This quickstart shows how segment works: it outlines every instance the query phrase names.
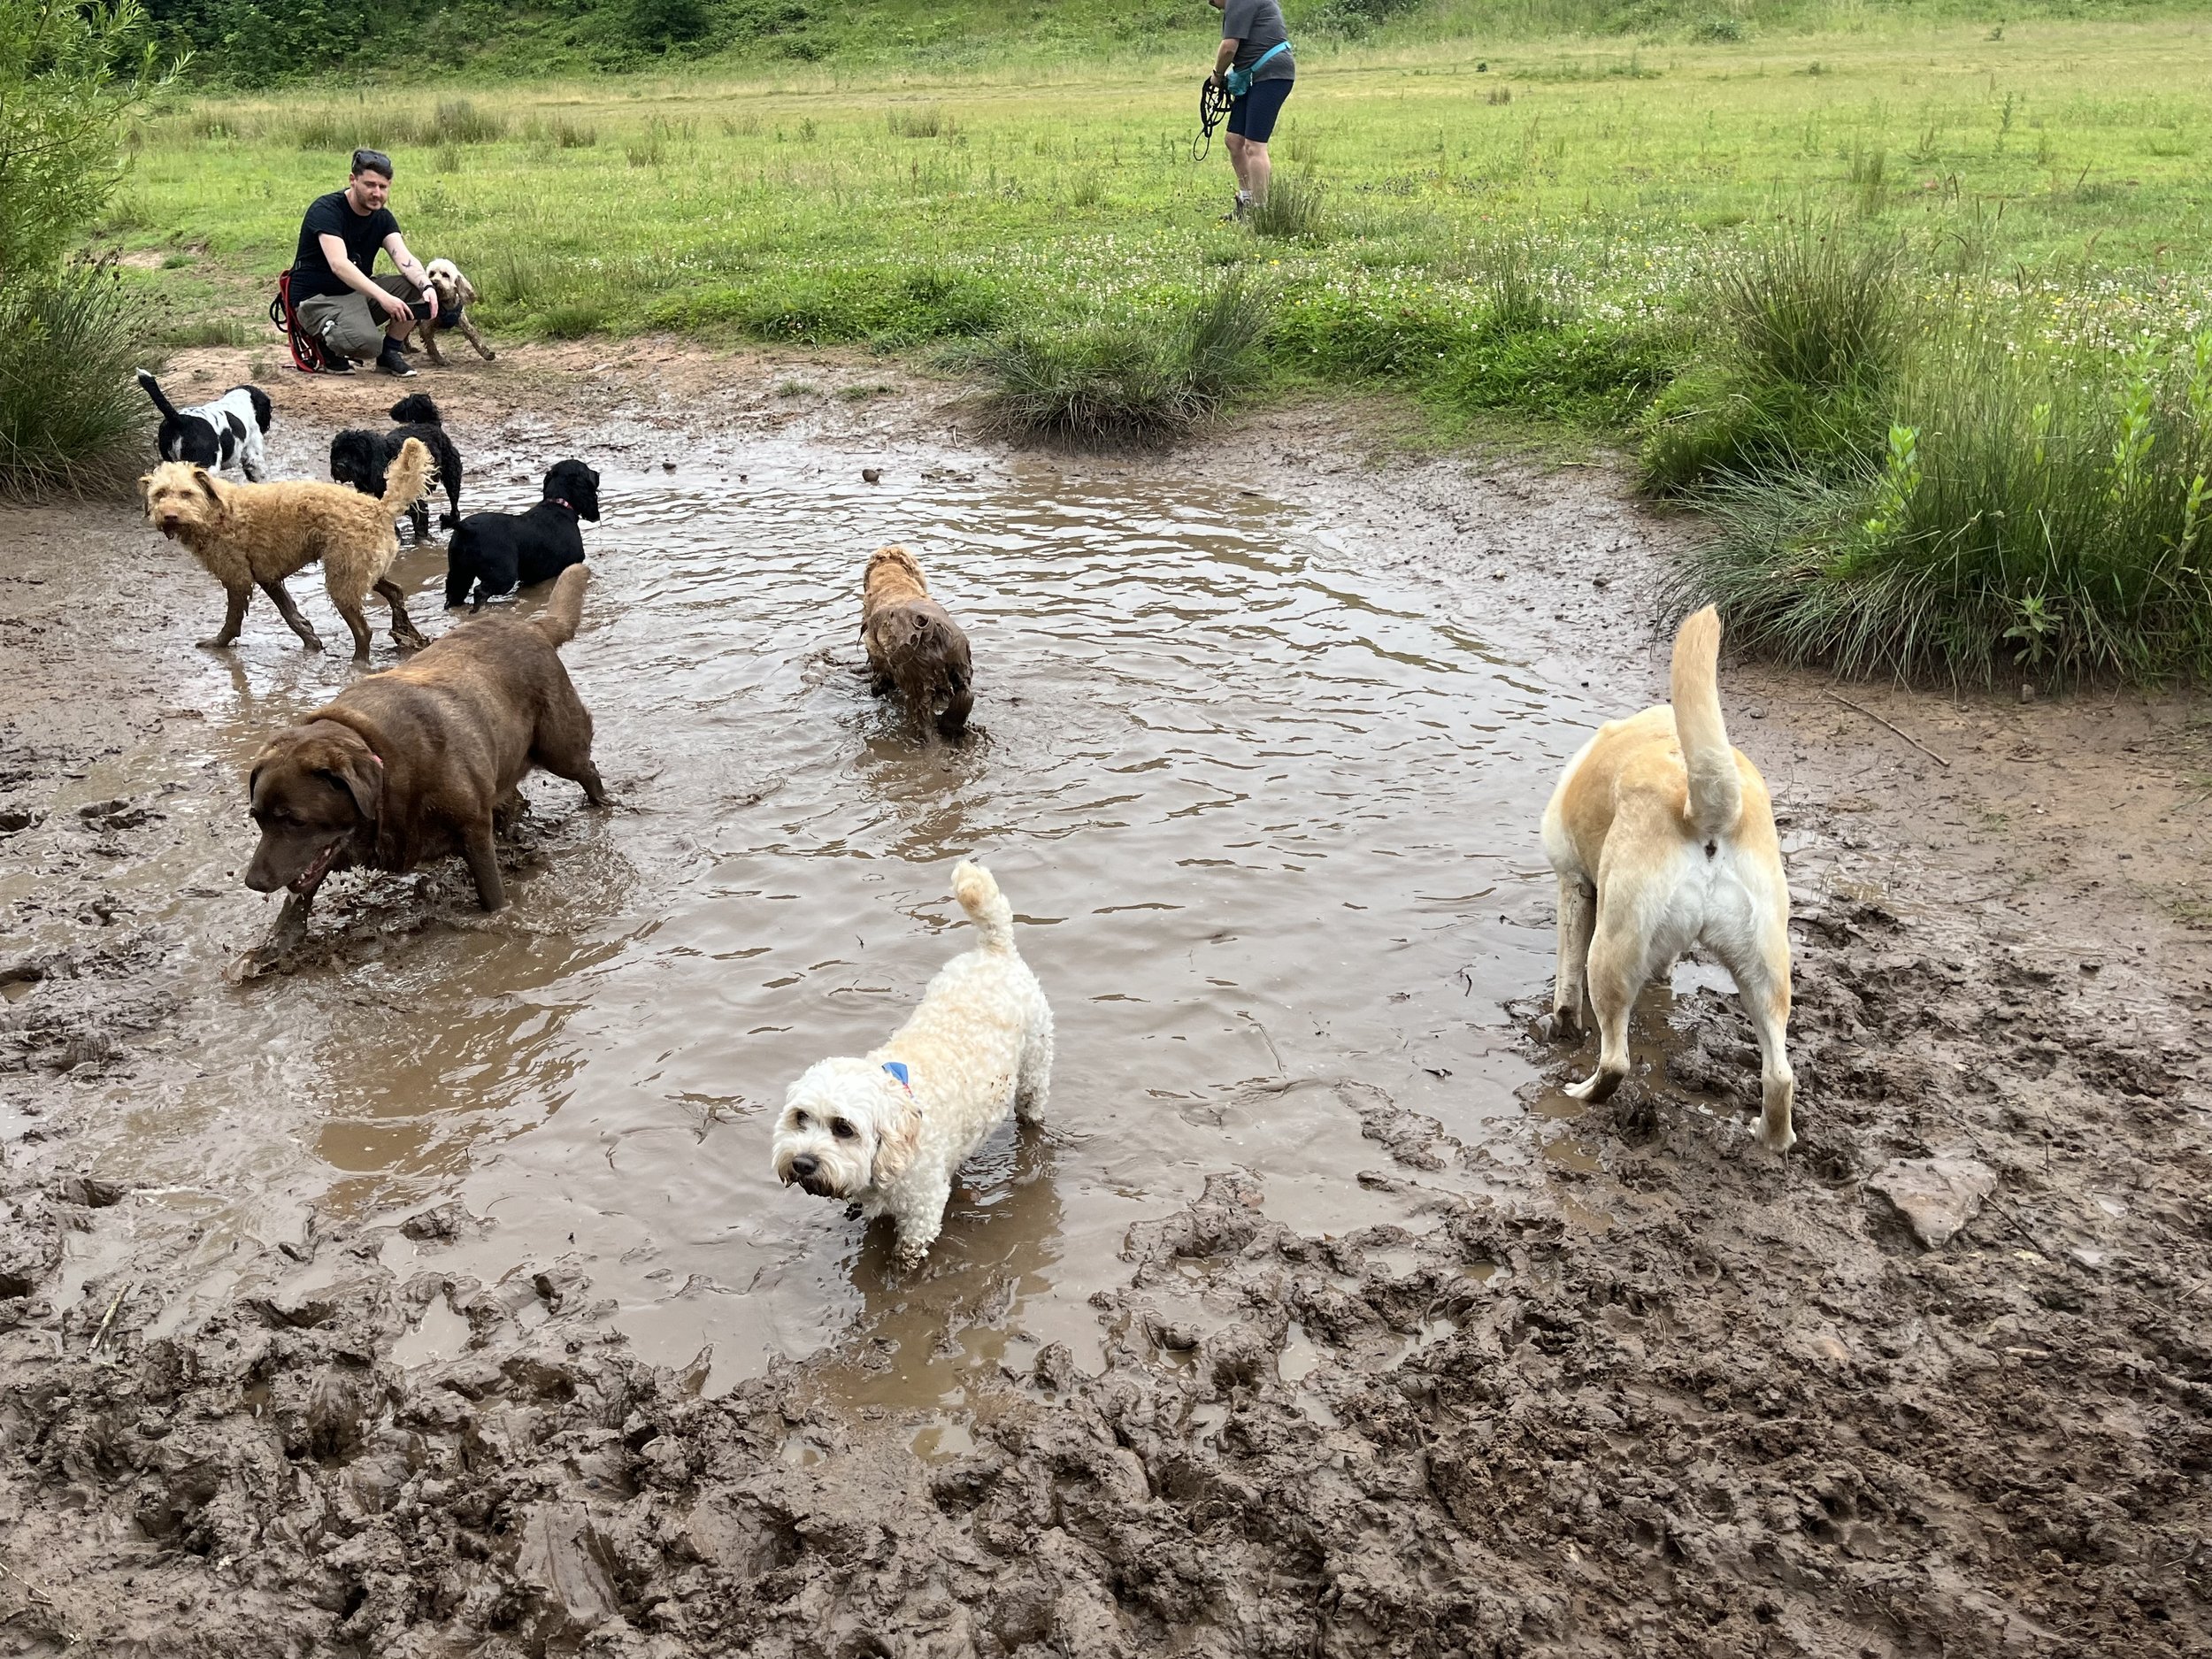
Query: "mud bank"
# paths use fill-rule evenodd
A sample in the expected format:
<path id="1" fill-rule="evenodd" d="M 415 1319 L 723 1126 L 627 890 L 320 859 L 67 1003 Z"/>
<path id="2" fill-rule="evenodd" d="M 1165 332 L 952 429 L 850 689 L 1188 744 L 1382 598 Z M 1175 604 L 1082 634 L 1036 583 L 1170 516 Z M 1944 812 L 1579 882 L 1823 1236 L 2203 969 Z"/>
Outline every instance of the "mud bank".
<path id="1" fill-rule="evenodd" d="M 793 1655 L 2196 1653 L 2212 1640 L 2212 1163 L 2204 1066 L 2212 962 L 2200 930 L 2204 761 L 2192 704 L 2095 702 L 2048 708 L 1849 689 L 1738 667 L 1723 672 L 1732 733 L 1775 783 L 1796 897 L 1799 1149 L 1780 1162 L 1749 1139 L 1755 1050 L 1714 972 L 1687 964 L 1644 1010 L 1637 1078 L 1586 1115 L 1557 1092 L 1578 1064 L 1519 1034 L 1548 987 L 1548 898 L 1532 836 L 1510 851 L 1432 942 L 1363 958 L 1274 1019 L 1248 965 L 1222 1008 L 1164 979 L 1162 1007 L 1189 1007 L 1184 1097 L 1124 1119 L 1064 1064 L 1055 1130 L 1001 1147 L 957 1202 L 971 1250 L 902 1285 L 839 1225 L 724 1183 L 680 1191 L 784 1230 L 765 1244 L 652 1225 L 595 1235 L 616 1194 L 694 1162 L 743 1169 L 758 1088 L 675 1077 L 657 1110 L 684 1139 L 644 1173 L 566 1125 L 620 1118 L 580 1087 L 550 1116 L 517 1105 L 430 1138 L 439 1155 L 349 1157 L 331 1125 L 380 1121 L 289 1062 L 225 1069 L 267 1007 L 204 982 L 260 913 L 226 878 L 240 850 L 233 700 L 273 715 L 327 688 L 278 645 L 180 701 L 179 641 L 212 600 L 122 515 L 49 511 L 16 532 L 0 625 L 15 653 L 0 707 L 0 1653 Z M 1643 585 L 1671 526 L 1640 517 L 1601 480 L 1350 457 L 1320 411 L 1241 433 L 1216 457 L 1057 464 L 1084 500 L 1202 499 L 1226 465 L 1258 467 L 1330 557 L 1279 567 L 1235 536 L 1234 503 L 1209 521 L 1255 584 L 1338 595 L 1304 626 L 1350 609 L 1420 676 L 1453 659 L 1389 633 L 1434 619 L 1477 632 L 1527 703 L 1502 710 L 1480 773 L 1530 772 L 1462 829 L 1502 841 L 1583 713 L 1636 707 L 1660 679 Z M 812 401 L 776 397 L 788 364 L 664 362 L 662 373 L 524 358 L 514 382 L 455 375 L 449 416 L 528 428 L 480 445 L 504 478 L 534 446 L 633 445 L 650 467 L 749 440 L 948 466 L 958 416 L 927 388 L 844 400 L 873 368 L 811 365 Z M 535 952 L 593 933 L 578 890 L 705 902 L 649 820 L 680 815 L 682 780 L 641 728 L 601 757 L 641 823 L 597 841 L 549 799 L 520 849 Z M 498 946 L 440 878 L 360 889 L 289 1008 L 304 1032 L 335 1006 L 435 1039 L 443 1012 L 406 964 Z M 1110 933 L 1038 927 L 1064 1029 L 1116 1018 Z M 920 930 L 858 1015 L 794 1036 L 798 1052 L 880 1025 L 948 943 Z M 1333 698 L 1383 697 L 1392 681 L 1308 654 L 1280 672 Z M 354 388 L 286 387 L 290 417 L 326 434 Z M 80 799 L 142 751 L 185 758 L 130 795 Z M 1327 871 L 1388 834 L 1306 824 Z M 543 1034 L 481 1011 L 479 1068 Z M 1438 791 L 1458 772 L 1402 732 L 1397 763 Z M 625 933 L 588 970 L 619 1002 Z M 998 750 L 1052 773 L 1004 712 Z M 795 1266 L 729 1285 L 749 1248 Z M 665 622 L 707 577 L 629 612 Z M 741 827 L 743 780 L 713 799 Z M 1187 742 L 1141 761 L 1174 776 Z"/>

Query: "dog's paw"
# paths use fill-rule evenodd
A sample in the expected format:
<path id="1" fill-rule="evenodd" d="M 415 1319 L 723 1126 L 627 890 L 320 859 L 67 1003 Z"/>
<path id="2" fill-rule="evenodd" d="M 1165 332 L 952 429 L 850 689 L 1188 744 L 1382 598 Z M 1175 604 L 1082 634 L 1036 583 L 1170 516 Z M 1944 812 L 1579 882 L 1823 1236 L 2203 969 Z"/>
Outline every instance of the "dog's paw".
<path id="1" fill-rule="evenodd" d="M 1561 1042 L 1577 1040 L 1580 1035 L 1579 1022 L 1571 1012 L 1556 1010 L 1532 1019 L 1529 1027 L 1532 1035 L 1538 1041 L 1547 1042 Z"/>

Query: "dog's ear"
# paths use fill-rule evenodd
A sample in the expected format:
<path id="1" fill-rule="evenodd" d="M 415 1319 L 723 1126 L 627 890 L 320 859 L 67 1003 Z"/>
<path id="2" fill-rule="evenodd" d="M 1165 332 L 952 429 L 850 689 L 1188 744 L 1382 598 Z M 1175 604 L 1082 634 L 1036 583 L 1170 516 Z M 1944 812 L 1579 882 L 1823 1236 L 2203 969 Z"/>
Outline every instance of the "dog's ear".
<path id="1" fill-rule="evenodd" d="M 142 501 L 149 496 L 153 475 L 150 472 L 140 477 L 137 481 L 138 491 Z"/>
<path id="2" fill-rule="evenodd" d="M 315 774 L 342 789 L 349 795 L 358 816 L 365 824 L 376 824 L 382 787 L 382 769 L 363 745 L 357 752 L 349 744 L 339 766 L 318 768 Z"/>
<path id="3" fill-rule="evenodd" d="M 478 297 L 476 291 L 466 277 L 457 269 L 452 275 L 459 298 L 464 305 L 475 303 Z"/>
<path id="4" fill-rule="evenodd" d="M 907 1092 L 895 1087 L 887 1075 L 881 1085 L 887 1106 L 879 1121 L 877 1146 L 871 1167 L 870 1184 L 879 1189 L 897 1182 L 911 1164 L 918 1149 L 922 1118 Z"/>

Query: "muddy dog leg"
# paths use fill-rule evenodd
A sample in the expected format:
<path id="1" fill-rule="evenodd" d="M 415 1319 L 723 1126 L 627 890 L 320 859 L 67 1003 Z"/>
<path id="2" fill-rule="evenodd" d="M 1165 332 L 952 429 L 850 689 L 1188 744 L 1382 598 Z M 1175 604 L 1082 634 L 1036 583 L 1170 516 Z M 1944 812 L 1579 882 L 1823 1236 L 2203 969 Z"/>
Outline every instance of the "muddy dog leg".
<path id="1" fill-rule="evenodd" d="M 441 367 L 447 366 L 438 345 L 437 337 L 442 329 L 434 319 L 421 325 L 420 334 L 422 343 L 432 364 Z"/>
<path id="2" fill-rule="evenodd" d="M 312 651 L 321 651 L 324 648 L 318 634 L 291 599 L 282 580 L 262 581 L 258 584 L 274 604 L 286 623 L 301 640 L 305 648 Z"/>
<path id="3" fill-rule="evenodd" d="M 496 353 L 485 343 L 479 331 L 465 310 L 457 319 L 457 326 L 473 348 L 485 361 L 496 361 Z"/>
<path id="4" fill-rule="evenodd" d="M 1638 925 L 1641 907 L 1631 881 L 1615 879 L 1601 894 L 1586 964 L 1586 990 L 1601 1041 L 1598 1069 L 1590 1078 L 1564 1090 L 1569 1096 L 1595 1104 L 1608 1099 L 1627 1076 L 1631 1066 L 1626 1033 L 1634 1001 L 1647 975 L 1649 948 Z"/>
<path id="5" fill-rule="evenodd" d="M 1551 1041 L 1571 1040 L 1582 1033 L 1588 1007 L 1587 964 L 1595 923 L 1596 896 L 1594 887 L 1578 874 L 1558 876 L 1555 982 L 1553 1012 L 1538 1025 L 1538 1035 Z"/>
<path id="6" fill-rule="evenodd" d="M 227 588 L 227 612 L 225 620 L 217 635 L 197 642 L 204 649 L 226 649 L 233 644 L 241 632 L 250 598 L 251 588 L 242 587 Z"/>
<path id="7" fill-rule="evenodd" d="M 468 826 L 464 841 L 464 855 L 475 883 L 480 909 L 495 912 L 507 904 L 497 861 L 493 825 L 488 815 L 482 822 Z"/>
<path id="8" fill-rule="evenodd" d="M 1765 928 L 1749 949 L 1738 950 L 1727 965 L 1737 982 L 1741 1005 L 1755 1031 L 1761 1052 L 1763 1112 L 1758 1138 L 1769 1150 L 1786 1152 L 1794 1142 L 1793 1122 L 1794 1080 L 1786 1051 L 1786 1029 L 1791 1004 L 1790 969 L 1786 921 Z"/>
<path id="9" fill-rule="evenodd" d="M 419 649 L 430 643 L 412 622 L 405 609 L 403 590 L 386 577 L 375 582 L 374 590 L 389 605 L 392 615 L 391 634 L 396 643 L 406 648 Z"/>
<path id="10" fill-rule="evenodd" d="M 604 807 L 611 803 L 591 756 L 593 720 L 572 687 L 553 690 L 534 734 L 531 758 L 534 764 L 553 774 L 580 784 L 591 806 Z"/>
<path id="11" fill-rule="evenodd" d="M 371 633 L 358 601 L 348 602 L 338 600 L 334 594 L 333 602 L 351 634 L 354 643 L 353 659 L 357 662 L 367 661 L 371 654 Z"/>

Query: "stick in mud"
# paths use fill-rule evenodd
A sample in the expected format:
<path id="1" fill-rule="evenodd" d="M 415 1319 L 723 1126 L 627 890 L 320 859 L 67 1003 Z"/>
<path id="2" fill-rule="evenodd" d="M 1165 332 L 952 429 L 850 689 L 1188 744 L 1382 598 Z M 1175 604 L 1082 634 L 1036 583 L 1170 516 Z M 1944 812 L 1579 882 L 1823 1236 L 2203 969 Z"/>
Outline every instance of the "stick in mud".
<path id="1" fill-rule="evenodd" d="M 1824 688 L 1824 694 L 1834 701 L 1863 715 L 1888 730 L 1947 769 L 1950 768 L 1952 763 L 1884 718 L 1830 689 Z"/>

